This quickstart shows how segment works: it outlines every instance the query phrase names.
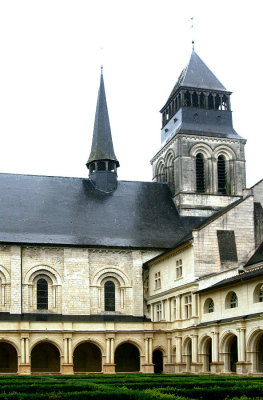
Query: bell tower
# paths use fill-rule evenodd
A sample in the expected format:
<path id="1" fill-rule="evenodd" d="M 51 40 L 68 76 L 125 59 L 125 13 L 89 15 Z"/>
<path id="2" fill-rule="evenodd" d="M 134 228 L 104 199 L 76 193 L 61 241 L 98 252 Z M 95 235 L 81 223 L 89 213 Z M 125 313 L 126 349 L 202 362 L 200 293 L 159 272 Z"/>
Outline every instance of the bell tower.
<path id="1" fill-rule="evenodd" d="M 115 190 L 117 186 L 117 169 L 119 166 L 119 162 L 116 157 L 114 151 L 109 118 L 106 98 L 103 75 L 103 67 L 101 67 L 100 85 L 98 95 L 94 126 L 92 145 L 90 154 L 86 165 L 89 170 L 89 177 L 91 181 L 96 189 L 104 192 L 109 193 Z"/>
<path id="2" fill-rule="evenodd" d="M 174 201 L 178 208 L 181 215 L 208 216 L 240 198 L 245 187 L 245 162 L 244 147 L 246 140 L 240 137 L 233 128 L 230 98 L 231 94 L 214 75 L 193 49 L 189 63 L 180 75 L 167 101 L 160 111 L 162 115 L 161 148 L 151 161 L 153 169 L 153 181 L 168 182 Z"/>

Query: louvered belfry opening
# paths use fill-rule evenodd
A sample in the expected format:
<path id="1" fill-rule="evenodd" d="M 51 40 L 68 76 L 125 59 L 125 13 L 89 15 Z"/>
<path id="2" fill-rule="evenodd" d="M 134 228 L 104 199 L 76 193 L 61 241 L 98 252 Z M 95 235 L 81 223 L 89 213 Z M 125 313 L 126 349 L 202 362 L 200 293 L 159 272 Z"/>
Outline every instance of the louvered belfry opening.
<path id="1" fill-rule="evenodd" d="M 218 158 L 217 164 L 218 182 L 218 193 L 221 194 L 226 194 L 226 166 L 225 159 L 221 154 Z"/>
<path id="2" fill-rule="evenodd" d="M 105 306 L 105 311 L 115 311 L 115 286 L 114 282 L 111 281 L 107 281 L 104 286 L 104 290 Z"/>
<path id="3" fill-rule="evenodd" d="M 204 163 L 204 159 L 202 154 L 198 153 L 196 156 L 196 188 L 197 192 L 202 193 L 206 192 L 205 191 L 205 182 Z"/>

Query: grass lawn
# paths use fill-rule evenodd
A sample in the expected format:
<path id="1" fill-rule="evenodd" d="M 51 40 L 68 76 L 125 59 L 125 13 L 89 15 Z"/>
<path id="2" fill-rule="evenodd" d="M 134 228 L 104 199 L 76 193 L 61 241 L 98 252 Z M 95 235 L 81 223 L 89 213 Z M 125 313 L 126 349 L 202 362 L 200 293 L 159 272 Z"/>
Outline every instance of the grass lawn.
<path id="1" fill-rule="evenodd" d="M 249 399 L 259 400 L 263 400 L 263 378 L 257 377 L 218 376 L 204 375 L 164 375 L 128 374 L 106 375 L 81 375 L 67 376 L 63 375 L 33 376 L 0 376 L 0 400 L 31 400 L 35 399 L 50 400 L 64 400 L 101 399 L 109 399 L 113 400 L 118 399 L 166 399 L 183 400 L 196 399 L 209 400 L 240 399 L 245 400 Z"/>

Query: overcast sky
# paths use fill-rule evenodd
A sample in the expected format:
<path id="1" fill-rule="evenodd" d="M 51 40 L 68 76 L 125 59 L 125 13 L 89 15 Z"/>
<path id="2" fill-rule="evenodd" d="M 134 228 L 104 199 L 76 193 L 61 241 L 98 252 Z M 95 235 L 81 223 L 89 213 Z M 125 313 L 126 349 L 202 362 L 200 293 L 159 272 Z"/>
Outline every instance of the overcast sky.
<path id="1" fill-rule="evenodd" d="M 196 52 L 203 60 L 228 90 L 233 91 L 232 104 L 234 127 L 241 136 L 247 139 L 246 151 L 247 167 L 247 187 L 251 186 L 262 178 L 262 151 L 263 137 L 262 116 L 263 73 L 262 42 L 263 34 L 261 0 L 180 1 L 176 0 L 40 0 L 0 0 L 0 123 L 1 145 L 0 172 L 85 177 L 89 176 L 85 165 L 90 151 L 100 72 L 100 64 L 104 64 L 104 77 L 115 152 L 121 165 L 118 171 L 119 179 L 128 180 L 151 180 L 152 175 L 150 161 L 160 146 L 161 115 L 159 111 L 166 101 L 181 71 L 189 60 L 191 53 L 191 41 L 194 34 Z M 191 30 L 191 20 L 193 15 L 195 28 Z"/>

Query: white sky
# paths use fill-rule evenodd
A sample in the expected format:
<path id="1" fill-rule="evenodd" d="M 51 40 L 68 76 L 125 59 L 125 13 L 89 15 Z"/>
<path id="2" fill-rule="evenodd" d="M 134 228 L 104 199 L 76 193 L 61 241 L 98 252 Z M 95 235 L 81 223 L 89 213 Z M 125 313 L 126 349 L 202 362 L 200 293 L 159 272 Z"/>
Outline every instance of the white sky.
<path id="1" fill-rule="evenodd" d="M 247 186 L 251 186 L 262 178 L 262 127 L 263 61 L 261 53 L 263 36 L 261 0 L 222 0 L 218 1 L 208 0 L 131 0 L 0 0 L 0 125 L 1 145 L 0 172 L 87 177 L 88 172 L 85 166 L 90 150 L 100 73 L 100 64 L 104 64 L 104 77 L 115 152 L 121 165 L 118 171 L 119 179 L 130 180 L 151 180 L 151 167 L 149 162 L 160 146 L 161 115 L 159 111 L 167 99 L 181 71 L 190 58 L 192 35 L 190 17 L 194 16 L 195 49 L 198 54 L 228 90 L 233 91 L 232 104 L 234 127 L 239 134 L 247 139 L 246 151 L 247 165 Z"/>

